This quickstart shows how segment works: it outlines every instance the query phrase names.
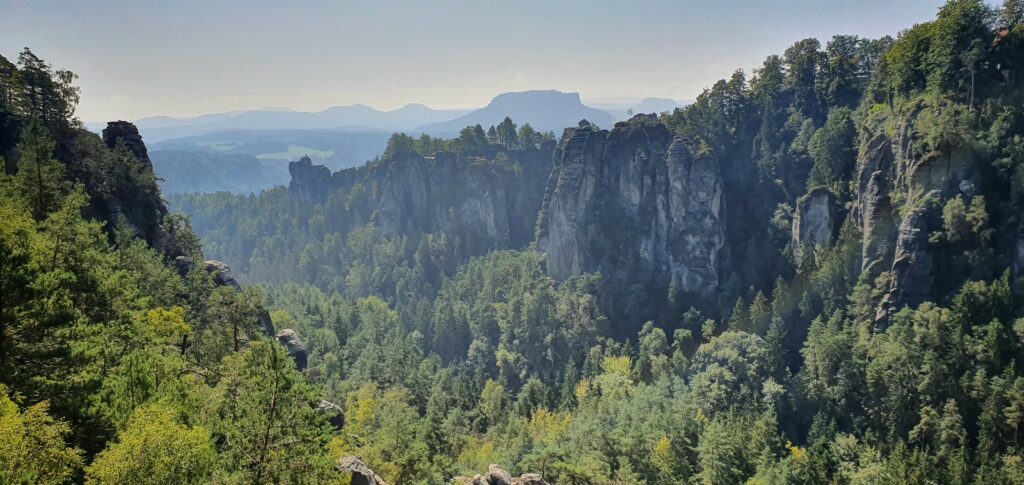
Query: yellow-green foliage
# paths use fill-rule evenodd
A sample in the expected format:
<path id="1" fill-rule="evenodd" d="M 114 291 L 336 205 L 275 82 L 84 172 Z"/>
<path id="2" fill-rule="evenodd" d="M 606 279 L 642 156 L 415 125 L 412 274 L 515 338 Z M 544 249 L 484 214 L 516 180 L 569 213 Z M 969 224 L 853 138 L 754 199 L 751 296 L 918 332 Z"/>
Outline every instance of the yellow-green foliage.
<path id="1" fill-rule="evenodd" d="M 87 483 L 98 484 L 126 484 L 203 483 L 211 471 L 215 460 L 215 453 L 209 432 L 200 427 L 189 427 L 177 422 L 172 409 L 159 405 L 149 405 L 137 409 L 127 427 L 118 437 L 118 441 L 98 455 L 86 471 Z"/>
<path id="2" fill-rule="evenodd" d="M 0 483 L 25 483 L 54 484 L 68 482 L 82 465 L 82 458 L 79 451 L 65 444 L 65 437 L 71 432 L 67 424 L 48 415 L 48 403 L 42 402 L 19 411 L 18 406 L 8 395 L 7 388 L 0 383 Z"/>

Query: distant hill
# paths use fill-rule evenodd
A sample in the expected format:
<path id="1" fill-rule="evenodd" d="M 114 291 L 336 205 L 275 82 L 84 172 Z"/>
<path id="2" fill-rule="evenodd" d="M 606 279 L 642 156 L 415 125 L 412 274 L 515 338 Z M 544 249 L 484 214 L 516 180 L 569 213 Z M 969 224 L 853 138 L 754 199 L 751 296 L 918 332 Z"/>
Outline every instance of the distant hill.
<path id="1" fill-rule="evenodd" d="M 566 93 L 553 90 L 504 93 L 497 96 L 486 106 L 451 120 L 437 123 L 426 124 L 412 131 L 438 135 L 453 135 L 466 126 L 479 124 L 485 128 L 500 123 L 507 115 L 520 126 L 527 123 L 539 131 L 553 131 L 559 135 L 564 128 L 576 126 L 581 119 L 585 119 L 603 128 L 609 128 L 614 124 L 615 118 L 610 113 L 582 104 L 579 93 Z"/>
<path id="2" fill-rule="evenodd" d="M 371 129 L 391 131 L 406 130 L 425 124 L 449 120 L 464 114 L 469 110 L 436 110 L 420 104 L 410 104 L 391 111 L 382 111 L 366 105 L 357 104 L 348 106 L 338 106 L 315 112 L 269 109 L 210 114 L 188 118 L 174 118 L 163 116 L 144 118 L 135 122 L 143 137 L 150 143 L 172 139 L 206 134 L 219 131 L 246 129 L 254 130 L 279 129 L 336 129 L 343 128 L 367 130 Z"/>
<path id="3" fill-rule="evenodd" d="M 648 97 L 640 100 L 627 100 L 612 102 L 603 102 L 596 100 L 587 103 L 589 105 L 607 112 L 614 116 L 616 120 L 621 121 L 630 118 L 630 109 L 635 114 L 645 113 L 648 114 L 652 113 L 659 114 L 668 111 L 672 111 L 676 108 L 684 106 L 690 103 L 689 101 L 680 102 L 669 98 Z"/>
<path id="4" fill-rule="evenodd" d="M 306 156 L 335 170 L 359 165 L 378 156 L 384 151 L 390 132 L 381 130 L 305 129 L 262 129 L 258 130 L 232 130 L 218 131 L 201 135 L 174 139 L 150 144 L 156 150 L 169 150 L 231 154 L 245 154 L 263 161 L 278 161 L 283 167 L 288 162 Z"/>
<path id="5" fill-rule="evenodd" d="M 287 185 L 289 177 L 286 163 L 276 160 L 262 160 L 248 154 L 174 150 L 154 150 L 150 152 L 154 171 L 161 180 L 160 185 L 163 194 L 187 193 L 207 193 L 225 191 L 241 194 L 256 193 L 277 185 Z"/>

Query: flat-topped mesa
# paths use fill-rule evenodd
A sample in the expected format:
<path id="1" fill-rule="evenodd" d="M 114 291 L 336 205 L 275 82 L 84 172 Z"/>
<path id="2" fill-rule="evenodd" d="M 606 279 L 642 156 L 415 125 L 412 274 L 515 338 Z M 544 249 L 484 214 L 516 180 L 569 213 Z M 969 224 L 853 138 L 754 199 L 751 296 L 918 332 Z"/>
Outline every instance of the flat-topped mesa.
<path id="1" fill-rule="evenodd" d="M 598 130 L 584 120 L 575 128 L 566 130 L 554 154 L 554 165 L 537 228 L 537 248 L 543 254 L 549 274 L 558 280 L 589 272 L 600 272 L 606 280 L 618 286 L 636 284 L 667 284 L 674 280 L 681 291 L 698 294 L 712 292 L 718 284 L 719 254 L 724 242 L 725 214 L 722 177 L 719 165 L 711 155 L 672 135 L 668 128 L 653 115 L 641 114 L 608 130 Z"/>

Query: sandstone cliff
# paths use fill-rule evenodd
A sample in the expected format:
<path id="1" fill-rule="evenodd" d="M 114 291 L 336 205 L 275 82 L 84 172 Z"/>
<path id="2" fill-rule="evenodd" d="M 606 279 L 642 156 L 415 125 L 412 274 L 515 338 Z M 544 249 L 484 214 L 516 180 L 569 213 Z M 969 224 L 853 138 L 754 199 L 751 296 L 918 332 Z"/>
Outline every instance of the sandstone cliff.
<path id="1" fill-rule="evenodd" d="M 425 157 L 414 152 L 333 173 L 305 158 L 288 165 L 292 179 L 288 190 L 294 199 L 305 204 L 324 204 L 335 230 L 343 232 L 371 222 L 388 236 L 403 236 L 444 232 L 459 237 L 466 255 L 477 255 L 493 249 L 524 247 L 532 241 L 536 215 L 541 205 L 544 183 L 550 169 L 550 153 L 553 148 L 549 145 L 538 149 L 508 152 L 492 147 L 488 153 L 465 155 L 444 152 Z"/>
<path id="2" fill-rule="evenodd" d="M 543 256 L 549 273 L 558 280 L 586 272 L 599 272 L 608 281 L 618 285 L 665 285 L 674 280 L 682 291 L 700 294 L 712 293 L 719 283 L 719 260 L 724 241 L 725 213 L 722 176 L 717 160 L 684 140 L 674 138 L 668 129 L 652 115 L 637 115 L 627 122 L 618 122 L 612 130 L 599 130 L 584 120 L 576 128 L 566 130 L 554 154 L 554 162 L 537 227 L 537 248 Z"/>
<path id="3" fill-rule="evenodd" d="M 901 308 L 943 298 L 946 292 L 957 287 L 968 275 L 958 271 L 943 271 L 948 256 L 941 240 L 943 206 L 956 197 L 970 199 L 984 178 L 974 146 L 968 140 L 961 140 L 922 151 L 921 133 L 913 126 L 921 110 L 913 107 L 892 122 L 893 130 L 861 135 L 865 140 L 861 148 L 856 175 L 857 185 L 853 214 L 862 234 L 862 276 L 871 282 L 883 273 L 887 275 L 885 287 L 879 288 L 881 296 L 877 302 L 876 329 L 885 329 L 892 315 Z"/>

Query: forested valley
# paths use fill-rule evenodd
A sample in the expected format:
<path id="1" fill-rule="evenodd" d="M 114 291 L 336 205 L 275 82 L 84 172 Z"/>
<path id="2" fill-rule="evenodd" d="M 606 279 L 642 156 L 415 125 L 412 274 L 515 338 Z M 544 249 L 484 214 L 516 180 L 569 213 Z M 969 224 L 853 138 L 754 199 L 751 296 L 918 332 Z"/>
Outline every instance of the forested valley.
<path id="1" fill-rule="evenodd" d="M 142 135 L 131 122 L 111 122 L 98 136 L 76 119 L 76 74 L 50 66 L 26 48 L 15 61 L 0 57 L 0 385 L 0 483 L 678 484 L 894 483 L 993 484 L 1024 482 L 1024 311 L 1024 1 L 1008 0 L 998 9 L 978 0 L 949 0 L 932 20 L 876 40 L 850 36 L 800 40 L 753 71 L 717 81 L 688 106 L 599 127 L 585 120 L 557 135 L 508 118 L 494 127 L 469 126 L 452 139 L 395 133 L 379 158 L 335 173 L 304 158 L 289 164 L 291 184 L 254 194 L 161 194 Z"/>

